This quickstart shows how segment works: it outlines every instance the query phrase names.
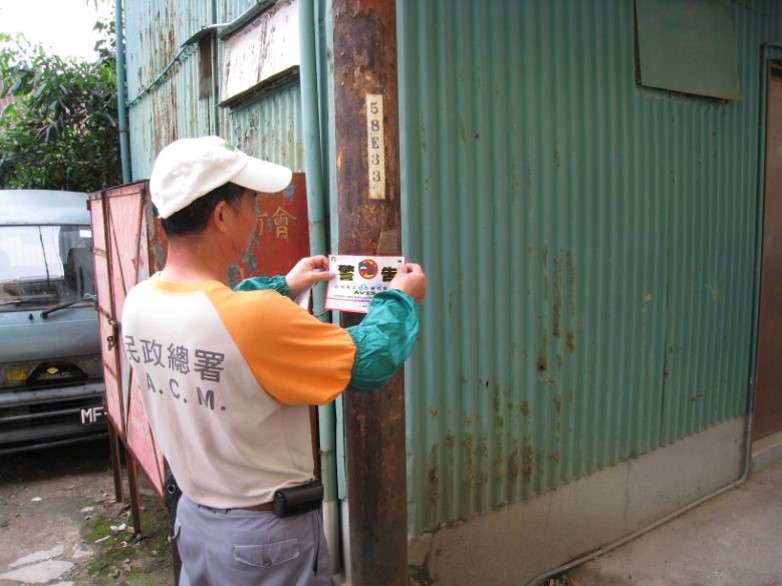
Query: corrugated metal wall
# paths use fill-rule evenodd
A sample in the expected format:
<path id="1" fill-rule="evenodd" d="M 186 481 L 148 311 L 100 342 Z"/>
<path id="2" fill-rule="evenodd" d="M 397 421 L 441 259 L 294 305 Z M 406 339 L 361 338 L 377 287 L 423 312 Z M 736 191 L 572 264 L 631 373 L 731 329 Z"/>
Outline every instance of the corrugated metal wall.
<path id="1" fill-rule="evenodd" d="M 296 171 L 304 171 L 303 134 L 300 88 L 298 83 L 293 83 L 268 94 L 255 101 L 240 108 L 232 109 L 226 121 L 227 129 L 224 137 L 257 156 L 271 161 L 282 162 Z"/>
<path id="2" fill-rule="evenodd" d="M 191 2 L 164 0 L 150 0 L 143 2 L 125 2 L 124 15 L 127 26 L 126 44 L 127 88 L 132 170 L 134 179 L 148 178 L 156 153 L 175 138 L 209 133 L 213 104 L 210 99 L 199 98 L 200 72 L 197 45 L 181 53 L 181 47 L 186 40 L 211 21 L 210 0 Z"/>
<path id="3" fill-rule="evenodd" d="M 211 95 L 200 97 L 201 77 L 200 57 L 197 43 L 183 48 L 184 43 L 204 28 L 216 23 L 231 23 L 259 3 L 251 0 L 148 0 L 144 2 L 125 2 L 126 46 L 132 170 L 134 179 L 148 178 L 157 152 L 164 146 L 177 138 L 216 133 L 239 144 L 250 153 L 287 165 L 296 170 L 302 170 L 302 135 L 299 91 L 296 83 L 260 96 L 235 108 L 218 107 L 219 96 Z M 217 52 L 223 52 L 223 42 L 217 41 Z M 214 74 L 220 76 L 215 65 Z"/>
<path id="4" fill-rule="evenodd" d="M 407 373 L 410 530 L 415 532 L 540 493 L 745 413 L 749 387 L 755 305 L 759 134 L 760 44 L 782 34 L 782 7 L 771 1 L 734 4 L 743 100 L 722 102 L 639 88 L 635 81 L 633 1 L 440 0 L 409 2 L 398 0 L 404 252 L 426 268 L 431 289 L 423 305 L 421 339 Z"/>

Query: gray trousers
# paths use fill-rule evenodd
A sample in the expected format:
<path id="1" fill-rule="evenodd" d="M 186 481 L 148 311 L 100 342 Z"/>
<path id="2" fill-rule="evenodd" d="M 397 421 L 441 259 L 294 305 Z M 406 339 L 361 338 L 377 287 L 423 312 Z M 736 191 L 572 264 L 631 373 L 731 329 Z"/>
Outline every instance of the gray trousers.
<path id="1" fill-rule="evenodd" d="M 215 509 L 198 505 L 183 496 L 178 504 L 174 535 L 182 563 L 179 586 L 329 586 L 331 582 L 331 569 L 320 510 L 280 519 L 270 511 L 250 511 L 242 509 Z"/>

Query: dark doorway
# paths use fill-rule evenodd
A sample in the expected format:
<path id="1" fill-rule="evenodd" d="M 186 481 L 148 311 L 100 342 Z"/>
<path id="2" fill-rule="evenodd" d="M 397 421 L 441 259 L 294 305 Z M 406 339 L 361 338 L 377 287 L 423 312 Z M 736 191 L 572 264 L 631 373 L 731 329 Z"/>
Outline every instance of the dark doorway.
<path id="1" fill-rule="evenodd" d="M 778 431 L 782 430 L 782 63 L 770 63 L 768 69 L 768 85 L 767 96 L 765 180 L 762 263 L 759 315 L 755 401 L 753 419 L 753 439 L 758 439 Z"/>

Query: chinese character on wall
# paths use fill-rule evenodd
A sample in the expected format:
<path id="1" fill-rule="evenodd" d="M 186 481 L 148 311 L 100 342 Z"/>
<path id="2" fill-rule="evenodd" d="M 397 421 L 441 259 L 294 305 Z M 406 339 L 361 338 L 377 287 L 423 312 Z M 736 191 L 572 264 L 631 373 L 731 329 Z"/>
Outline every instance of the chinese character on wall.
<path id="1" fill-rule="evenodd" d="M 288 239 L 288 227 L 290 222 L 297 220 L 294 216 L 279 206 L 272 216 L 272 222 L 275 228 L 276 236 L 279 239 Z"/>

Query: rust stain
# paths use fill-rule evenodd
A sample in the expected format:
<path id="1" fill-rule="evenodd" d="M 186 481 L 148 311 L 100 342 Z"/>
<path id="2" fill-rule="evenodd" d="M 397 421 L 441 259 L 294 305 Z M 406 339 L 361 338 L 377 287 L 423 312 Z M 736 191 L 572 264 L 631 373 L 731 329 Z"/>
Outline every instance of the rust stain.
<path id="1" fill-rule="evenodd" d="M 523 449 L 523 458 L 522 471 L 525 476 L 530 476 L 532 473 L 534 468 L 533 464 L 534 460 L 534 454 L 533 450 L 531 446 L 525 446 Z"/>
<path id="2" fill-rule="evenodd" d="M 504 477 L 505 473 L 505 468 L 504 455 L 502 451 L 499 451 L 496 461 L 496 478 L 500 479 Z"/>
<path id="3" fill-rule="evenodd" d="M 434 444 L 430 451 L 428 476 L 429 486 L 429 500 L 434 506 L 438 502 L 440 494 L 441 494 L 439 480 L 439 471 L 437 463 L 437 455 L 439 444 Z"/>
<path id="4" fill-rule="evenodd" d="M 567 332 L 565 339 L 565 347 L 568 353 L 573 353 L 575 350 L 575 332 Z"/>
<path id="5" fill-rule="evenodd" d="M 521 465 L 520 456 L 518 448 L 516 448 L 509 454 L 508 473 L 508 479 L 514 479 L 518 477 L 521 471 Z"/>
<path id="6" fill-rule="evenodd" d="M 555 260 L 555 271 L 553 287 L 553 324 L 552 333 L 555 338 L 559 338 L 561 334 L 562 306 L 563 302 L 563 291 L 562 285 L 564 270 L 564 259 L 562 253 L 557 253 Z"/>

